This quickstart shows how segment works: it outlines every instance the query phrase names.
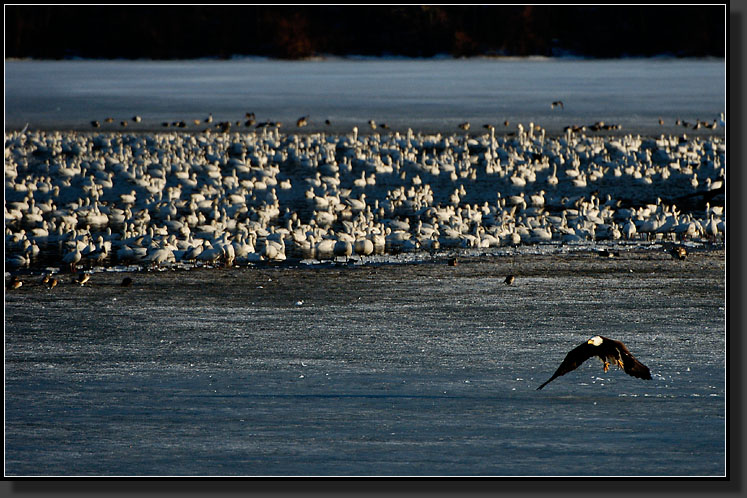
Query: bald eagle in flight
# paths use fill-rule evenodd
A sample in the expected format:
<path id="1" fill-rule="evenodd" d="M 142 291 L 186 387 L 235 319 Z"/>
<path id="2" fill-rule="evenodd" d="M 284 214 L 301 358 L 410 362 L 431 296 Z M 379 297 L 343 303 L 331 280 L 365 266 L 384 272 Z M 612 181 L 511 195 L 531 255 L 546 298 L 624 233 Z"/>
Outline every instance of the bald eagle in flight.
<path id="1" fill-rule="evenodd" d="M 628 374 L 634 377 L 648 380 L 652 378 L 648 367 L 639 362 L 629 351 L 622 342 L 600 336 L 594 336 L 586 342 L 570 351 L 551 378 L 537 388 L 539 390 L 556 378 L 574 370 L 589 358 L 596 356 L 604 362 L 604 372 L 608 371 L 610 363 L 615 363 Z"/>

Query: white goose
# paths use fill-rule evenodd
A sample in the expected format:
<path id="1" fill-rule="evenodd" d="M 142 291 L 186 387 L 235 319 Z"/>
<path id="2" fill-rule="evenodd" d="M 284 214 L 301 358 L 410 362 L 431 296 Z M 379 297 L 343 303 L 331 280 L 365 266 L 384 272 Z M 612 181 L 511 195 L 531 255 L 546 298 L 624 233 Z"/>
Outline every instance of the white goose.
<path id="1" fill-rule="evenodd" d="M 175 262 L 175 257 L 173 251 L 167 247 L 167 243 L 166 239 L 162 239 L 159 246 L 155 246 L 148 251 L 148 255 L 146 256 L 145 261 L 155 266 L 158 266 L 166 262 Z"/>
<path id="2" fill-rule="evenodd" d="M 366 238 L 359 238 L 355 241 L 354 248 L 355 253 L 361 256 L 368 256 L 374 253 L 374 244 L 370 239 Z"/>
<path id="3" fill-rule="evenodd" d="M 547 182 L 548 184 L 553 186 L 558 185 L 559 181 L 559 180 L 556 173 L 557 171 L 557 165 L 553 164 L 553 171 L 551 175 L 547 177 Z"/>
<path id="4" fill-rule="evenodd" d="M 76 264 L 81 260 L 82 256 L 81 251 L 77 247 L 64 255 L 62 260 L 66 264 L 70 266 L 71 271 L 75 271 Z"/>
<path id="5" fill-rule="evenodd" d="M 196 256 L 197 260 L 210 264 L 217 263 L 223 255 L 223 252 L 220 247 L 219 247 L 210 240 L 206 240 L 206 241 L 203 245 L 202 251 Z"/>
<path id="6" fill-rule="evenodd" d="M 334 256 L 337 257 L 343 256 L 347 259 L 352 255 L 353 251 L 353 245 L 347 240 L 337 240 L 334 245 L 333 250 Z"/>
<path id="7" fill-rule="evenodd" d="M 267 238 L 265 241 L 265 245 L 262 254 L 267 260 L 272 261 L 282 261 L 286 260 L 285 247 L 285 243 L 283 237 L 278 241 Z"/>
<path id="8" fill-rule="evenodd" d="M 333 239 L 325 238 L 316 243 L 315 250 L 315 254 L 316 258 L 320 260 L 327 259 L 332 259 L 334 256 L 334 251 L 335 245 L 337 241 Z"/>
<path id="9" fill-rule="evenodd" d="M 631 218 L 623 227 L 623 233 L 625 237 L 629 240 L 633 238 L 637 232 L 636 226 L 632 219 Z"/>

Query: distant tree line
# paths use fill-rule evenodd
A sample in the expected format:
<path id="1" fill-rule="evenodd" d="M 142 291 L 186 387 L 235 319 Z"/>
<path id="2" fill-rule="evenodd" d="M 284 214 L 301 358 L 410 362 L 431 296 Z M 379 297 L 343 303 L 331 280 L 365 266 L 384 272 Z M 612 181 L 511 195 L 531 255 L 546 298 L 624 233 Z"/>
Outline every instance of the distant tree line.
<path id="1" fill-rule="evenodd" d="M 442 54 L 457 56 L 495 55 L 518 56 L 538 55 L 549 56 L 568 54 L 592 57 L 650 56 L 665 54 L 681 57 L 700 56 L 725 56 L 726 10 L 724 5 L 594 6 L 287 6 L 109 6 L 5 5 L 5 58 L 26 57 L 52 59 L 76 57 L 91 58 L 134 58 L 175 59 L 253 55 L 292 59 L 324 55 L 344 55 L 430 57 Z"/>

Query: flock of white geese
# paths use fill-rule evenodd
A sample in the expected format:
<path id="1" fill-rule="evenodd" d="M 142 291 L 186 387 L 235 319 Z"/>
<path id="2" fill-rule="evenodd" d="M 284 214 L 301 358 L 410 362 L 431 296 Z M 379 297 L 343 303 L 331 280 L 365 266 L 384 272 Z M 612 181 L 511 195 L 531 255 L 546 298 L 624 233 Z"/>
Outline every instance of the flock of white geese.
<path id="1" fill-rule="evenodd" d="M 591 243 L 602 240 L 716 240 L 725 237 L 724 195 L 707 196 L 715 201 L 687 212 L 671 200 L 723 190 L 725 178 L 725 145 L 723 137 L 635 136 L 598 137 L 568 132 L 562 137 L 547 137 L 542 129 L 532 124 L 500 137 L 491 129 L 481 134 L 422 135 L 412 131 L 362 134 L 355 127 L 348 135 L 288 134 L 269 128 L 250 132 L 154 133 L 25 131 L 5 133 L 5 268 L 27 268 L 43 257 L 48 267 L 51 259 L 63 271 L 121 264 L 150 266 L 181 262 L 235 265 L 299 258 L 325 260 L 410 251 L 430 251 L 541 243 Z"/>

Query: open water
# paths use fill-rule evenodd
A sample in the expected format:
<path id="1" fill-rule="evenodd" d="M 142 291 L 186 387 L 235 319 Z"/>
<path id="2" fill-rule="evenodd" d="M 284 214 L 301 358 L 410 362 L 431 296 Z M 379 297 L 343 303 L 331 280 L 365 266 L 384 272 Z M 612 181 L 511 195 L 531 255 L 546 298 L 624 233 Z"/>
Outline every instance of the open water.
<path id="1" fill-rule="evenodd" d="M 559 250 L 461 257 L 457 266 L 447 266 L 445 258 L 399 259 L 373 264 L 301 264 L 237 268 L 95 273 L 90 283 L 81 288 L 67 275 L 55 290 L 31 281 L 5 295 L 5 475 L 260 476 L 718 476 L 725 474 L 725 263 L 723 251 L 693 251 L 686 261 L 673 260 L 659 245 L 622 249 L 618 258 L 601 258 L 596 252 Z M 614 367 L 605 375 L 599 360 L 591 360 L 537 392 L 536 387 L 550 377 L 569 350 L 597 333 L 623 341 L 654 375 L 650 382 L 630 377 Z M 119 286 L 124 275 L 133 277 L 133 287 Z M 517 275 L 513 286 L 503 283 L 507 274 Z"/>

